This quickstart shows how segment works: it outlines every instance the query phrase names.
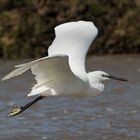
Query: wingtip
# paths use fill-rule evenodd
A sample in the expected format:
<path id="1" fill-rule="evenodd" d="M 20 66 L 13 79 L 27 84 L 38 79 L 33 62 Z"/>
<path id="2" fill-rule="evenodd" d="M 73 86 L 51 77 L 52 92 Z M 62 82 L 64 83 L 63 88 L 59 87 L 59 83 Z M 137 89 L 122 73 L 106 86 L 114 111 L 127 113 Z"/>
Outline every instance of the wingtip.
<path id="1" fill-rule="evenodd" d="M 0 80 L 3 81 L 7 80 L 11 78 L 12 78 L 9 74 L 5 76 Z"/>
<path id="2" fill-rule="evenodd" d="M 1 81 L 4 81 L 10 79 L 6 77 L 8 76 L 6 76 L 2 78 Z"/>

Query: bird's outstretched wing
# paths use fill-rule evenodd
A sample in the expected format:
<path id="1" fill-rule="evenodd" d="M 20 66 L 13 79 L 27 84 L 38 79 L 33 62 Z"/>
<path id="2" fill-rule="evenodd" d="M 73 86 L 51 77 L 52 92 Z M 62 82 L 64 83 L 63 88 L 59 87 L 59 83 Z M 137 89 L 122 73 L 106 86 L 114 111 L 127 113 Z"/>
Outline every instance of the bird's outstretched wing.
<path id="1" fill-rule="evenodd" d="M 9 79 L 15 76 L 17 76 L 21 74 L 30 69 L 35 76 L 35 78 L 37 82 L 37 84 L 33 87 L 31 93 L 27 95 L 29 96 L 34 96 L 32 95 L 42 94 L 48 91 L 48 93 L 51 88 L 53 89 L 57 89 L 59 90 L 64 89 L 65 85 L 65 83 L 74 82 L 72 81 L 81 80 L 73 74 L 69 66 L 68 60 L 68 56 L 64 55 L 58 55 L 60 56 L 55 56 L 45 57 L 34 61 L 16 66 L 15 65 L 16 69 L 11 72 L 2 79 L 3 80 Z"/>
<path id="2" fill-rule="evenodd" d="M 79 22 L 73 22 L 65 23 L 60 25 L 55 28 L 55 32 L 56 36 L 53 42 L 49 48 L 48 50 L 48 54 L 51 56 L 52 55 L 64 54 L 69 56 L 69 61 L 70 67 L 73 73 L 83 80 L 87 80 L 87 76 L 85 66 L 85 61 L 87 53 L 88 50 L 92 42 L 95 38 L 98 33 L 98 31 L 94 24 L 91 22 L 81 21 L 77 21 Z"/>

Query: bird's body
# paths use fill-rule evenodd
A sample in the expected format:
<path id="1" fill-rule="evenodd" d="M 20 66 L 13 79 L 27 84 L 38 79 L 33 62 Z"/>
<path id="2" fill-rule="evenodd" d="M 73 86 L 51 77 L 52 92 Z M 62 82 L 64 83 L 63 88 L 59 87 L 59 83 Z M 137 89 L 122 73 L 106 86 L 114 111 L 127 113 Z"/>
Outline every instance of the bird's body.
<path id="1" fill-rule="evenodd" d="M 4 79 L 8 79 L 14 76 L 21 74 L 29 69 L 31 69 L 32 72 L 35 76 L 36 81 L 37 79 L 37 84 L 33 87 L 31 93 L 27 96 L 39 95 L 48 96 L 52 95 L 67 96 L 94 96 L 100 93 L 100 91 L 102 90 L 91 87 L 89 79 L 88 74 L 86 71 L 85 64 L 86 55 L 89 48 L 93 40 L 96 36 L 98 32 L 97 28 L 95 26 L 92 22 L 78 21 L 80 22 L 72 22 L 63 24 L 56 27 L 55 30 L 56 37 L 51 45 L 48 50 L 48 57 L 46 57 L 24 64 L 17 66 L 16 65 L 17 69 L 16 69 L 5 77 Z"/>
<path id="2" fill-rule="evenodd" d="M 32 96 L 36 95 L 41 96 L 83 96 L 93 97 L 98 95 L 104 91 L 104 85 L 103 81 L 111 78 L 114 79 L 125 81 L 125 79 L 118 78 L 111 76 L 103 71 L 87 72 L 85 66 L 85 61 L 88 50 L 98 33 L 98 30 L 92 22 L 80 21 L 77 22 L 71 22 L 59 25 L 55 28 L 55 32 L 56 36 L 53 42 L 48 50 L 48 56 L 34 61 L 16 66 L 15 67 L 17 68 L 2 79 L 5 80 L 21 74 L 30 69 L 35 76 L 37 83 L 33 87 L 31 91 L 27 96 Z M 40 100 L 41 98 L 37 98 Z"/>

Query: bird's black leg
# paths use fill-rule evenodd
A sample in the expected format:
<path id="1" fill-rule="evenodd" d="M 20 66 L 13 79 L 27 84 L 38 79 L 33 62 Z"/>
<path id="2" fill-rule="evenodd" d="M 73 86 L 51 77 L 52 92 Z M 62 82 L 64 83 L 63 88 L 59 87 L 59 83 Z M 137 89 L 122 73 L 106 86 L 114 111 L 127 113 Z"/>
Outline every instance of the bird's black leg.
<path id="1" fill-rule="evenodd" d="M 42 99 L 46 97 L 43 96 L 40 96 L 38 97 L 34 100 L 25 105 L 20 107 L 21 106 L 15 106 L 13 110 L 12 111 L 8 113 L 8 117 L 11 117 L 19 114 L 23 112 L 24 111 L 37 102 Z"/>

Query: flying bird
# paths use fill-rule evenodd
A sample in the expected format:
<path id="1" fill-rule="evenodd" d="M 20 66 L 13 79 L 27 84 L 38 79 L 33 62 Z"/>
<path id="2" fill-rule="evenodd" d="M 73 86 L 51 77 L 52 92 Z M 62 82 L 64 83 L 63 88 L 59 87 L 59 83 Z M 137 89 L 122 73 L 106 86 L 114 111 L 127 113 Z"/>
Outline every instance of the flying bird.
<path id="1" fill-rule="evenodd" d="M 18 106 L 14 108 L 7 116 L 14 116 L 19 114 L 27 109 L 38 101 L 46 97 L 51 96 L 84 96 L 93 97 L 101 94 L 104 90 L 104 81 L 112 79 L 123 81 L 128 81 L 125 79 L 116 77 L 102 71 L 87 72 L 85 66 L 85 62 L 87 53 L 93 41 L 96 37 L 98 33 L 98 29 L 96 27 L 93 22 L 87 21 L 79 21 L 75 22 L 71 22 L 65 23 L 55 27 L 55 38 L 50 46 L 48 50 L 48 56 L 38 59 L 34 61 L 19 65 L 15 66 L 15 69 L 3 78 L 2 80 L 6 80 L 11 78 L 22 74 L 28 70 L 31 70 L 32 74 L 35 75 L 36 84 L 32 88 L 31 92 L 27 95 L 28 97 L 37 95 L 37 98 L 29 103 L 23 106 Z"/>

